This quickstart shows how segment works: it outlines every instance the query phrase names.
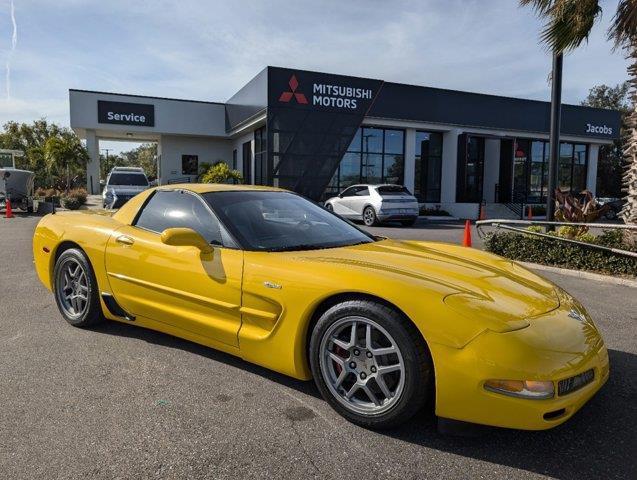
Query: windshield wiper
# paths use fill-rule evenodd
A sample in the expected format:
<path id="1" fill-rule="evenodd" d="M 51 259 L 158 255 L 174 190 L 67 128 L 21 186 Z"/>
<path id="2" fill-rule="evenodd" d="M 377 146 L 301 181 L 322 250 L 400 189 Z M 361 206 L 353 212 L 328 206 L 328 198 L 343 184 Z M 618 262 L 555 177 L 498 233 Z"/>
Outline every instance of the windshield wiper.
<path id="1" fill-rule="evenodd" d="M 275 247 L 267 250 L 273 252 L 297 251 L 298 250 L 316 250 L 320 249 L 331 248 L 329 246 L 325 246 L 312 244 L 301 244 L 297 245 L 285 246 L 279 247 Z"/>

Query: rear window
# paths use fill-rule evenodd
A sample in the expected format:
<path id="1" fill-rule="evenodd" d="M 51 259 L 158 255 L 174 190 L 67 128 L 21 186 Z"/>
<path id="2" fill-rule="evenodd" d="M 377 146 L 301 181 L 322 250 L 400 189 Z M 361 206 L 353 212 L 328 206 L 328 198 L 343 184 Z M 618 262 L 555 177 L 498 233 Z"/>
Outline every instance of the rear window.
<path id="1" fill-rule="evenodd" d="M 377 188 L 378 193 L 382 196 L 411 196 L 411 194 L 407 188 L 403 186 L 395 185 L 388 186 L 381 186 Z"/>
<path id="2" fill-rule="evenodd" d="M 138 173 L 112 173 L 107 184 L 111 185 L 132 186 L 148 186 L 148 181 L 144 174 Z"/>

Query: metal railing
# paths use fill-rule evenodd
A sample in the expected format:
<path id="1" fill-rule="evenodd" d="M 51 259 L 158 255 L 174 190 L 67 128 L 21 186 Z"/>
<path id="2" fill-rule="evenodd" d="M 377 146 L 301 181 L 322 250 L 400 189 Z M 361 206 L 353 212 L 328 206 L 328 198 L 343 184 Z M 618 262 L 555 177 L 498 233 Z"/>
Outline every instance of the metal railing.
<path id="1" fill-rule="evenodd" d="M 510 225 L 525 226 L 561 226 L 597 228 L 604 229 L 616 229 L 637 231 L 637 225 L 612 224 L 598 223 L 579 223 L 548 221 L 518 220 L 495 219 L 491 220 L 482 220 L 476 222 L 476 228 L 480 238 L 485 237 L 481 229 L 485 226 L 491 226 L 497 229 L 502 229 L 516 232 L 527 235 L 532 235 L 553 240 L 579 245 L 585 247 L 606 251 L 620 255 L 637 258 L 637 252 L 634 252 L 581 241 L 549 234 L 527 230 L 522 228 L 518 228 Z"/>

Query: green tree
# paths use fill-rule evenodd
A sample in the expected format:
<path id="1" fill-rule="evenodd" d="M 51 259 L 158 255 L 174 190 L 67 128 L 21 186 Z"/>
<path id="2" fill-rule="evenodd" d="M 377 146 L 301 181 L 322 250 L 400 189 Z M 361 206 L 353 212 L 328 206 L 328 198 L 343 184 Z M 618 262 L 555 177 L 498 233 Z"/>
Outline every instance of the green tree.
<path id="1" fill-rule="evenodd" d="M 148 178 L 152 180 L 157 178 L 157 143 L 145 143 L 129 151 L 122 153 L 122 156 L 126 157 L 130 166 L 137 166 L 143 168 Z"/>
<path id="2" fill-rule="evenodd" d="M 615 42 L 615 48 L 624 49 L 631 62 L 628 68 L 629 93 L 631 104 L 627 124 L 630 133 L 624 146 L 624 158 L 626 166 L 623 182 L 624 190 L 627 195 L 627 200 L 621 214 L 626 223 L 637 224 L 637 0 L 620 0 L 611 25 L 608 31 L 608 38 Z M 601 15 L 602 10 L 599 0 L 518 0 L 522 6 L 531 6 L 540 17 L 546 20 L 540 39 L 554 52 L 568 52 L 578 47 L 587 40 L 594 25 Z M 637 241 L 637 235 L 629 235 L 632 242 Z"/>
<path id="3" fill-rule="evenodd" d="M 51 187 L 61 184 L 66 184 L 67 176 L 74 176 L 85 175 L 85 170 L 81 162 L 77 165 L 69 162 L 69 172 L 64 166 L 61 171 L 55 164 L 51 164 L 52 157 L 47 157 L 46 145 L 48 140 L 52 138 L 58 138 L 64 142 L 74 146 L 70 149 L 75 149 L 81 158 L 88 157 L 86 151 L 73 131 L 67 128 L 61 127 L 44 119 L 40 119 L 30 123 L 22 123 L 11 121 L 4 124 L 0 136 L 0 148 L 17 149 L 24 151 L 25 155 L 16 159 L 16 167 L 32 171 L 36 174 L 35 183 L 37 187 Z M 61 173 L 63 178 L 58 178 Z"/>
<path id="4" fill-rule="evenodd" d="M 591 88 L 587 97 L 581 104 L 587 106 L 617 110 L 621 112 L 621 127 L 620 138 L 614 141 L 612 145 L 602 145 L 599 151 L 596 194 L 602 197 L 620 197 L 622 186 L 623 162 L 623 152 L 626 136 L 630 133 L 627 124 L 628 117 L 630 113 L 629 86 L 627 81 L 614 86 L 598 85 Z"/>
<path id="5" fill-rule="evenodd" d="M 239 171 L 230 169 L 227 163 L 222 161 L 218 161 L 213 164 L 203 163 L 200 166 L 200 171 L 199 180 L 203 183 L 227 183 L 231 181 L 234 183 L 240 183 L 243 181 L 243 177 Z"/>
<path id="6" fill-rule="evenodd" d="M 67 135 L 51 136 L 45 143 L 44 147 L 47 169 L 51 175 L 59 178 L 66 177 L 65 190 L 68 191 L 71 187 L 71 175 L 81 170 L 85 171 L 89 156 L 87 151 L 76 136 Z"/>

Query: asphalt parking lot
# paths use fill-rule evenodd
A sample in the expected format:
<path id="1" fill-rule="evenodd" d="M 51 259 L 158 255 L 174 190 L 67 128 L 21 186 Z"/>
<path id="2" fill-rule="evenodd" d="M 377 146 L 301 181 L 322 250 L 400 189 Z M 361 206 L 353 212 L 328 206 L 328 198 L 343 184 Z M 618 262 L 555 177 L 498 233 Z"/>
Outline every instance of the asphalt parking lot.
<path id="1" fill-rule="evenodd" d="M 60 318 L 52 295 L 39 284 L 32 266 L 31 239 L 38 217 L 0 218 L 0 478 L 289 478 L 538 478 L 546 476 L 562 479 L 637 478 L 635 455 L 637 451 L 637 289 L 555 274 L 546 275 L 582 300 L 604 334 L 611 360 L 611 379 L 598 395 L 567 423 L 545 433 L 486 429 L 474 437 L 443 436 L 437 432 L 433 416 L 425 412 L 401 429 L 379 433 L 354 426 L 337 415 L 319 396 L 313 383 L 297 381 L 246 363 L 228 355 L 158 333 L 111 322 L 90 331 L 71 327 Z M 462 225 L 445 228 L 422 223 L 417 229 L 375 228 L 378 234 L 403 238 L 460 239 Z"/>

